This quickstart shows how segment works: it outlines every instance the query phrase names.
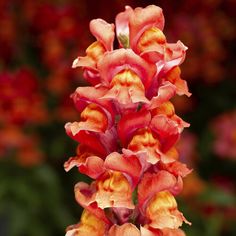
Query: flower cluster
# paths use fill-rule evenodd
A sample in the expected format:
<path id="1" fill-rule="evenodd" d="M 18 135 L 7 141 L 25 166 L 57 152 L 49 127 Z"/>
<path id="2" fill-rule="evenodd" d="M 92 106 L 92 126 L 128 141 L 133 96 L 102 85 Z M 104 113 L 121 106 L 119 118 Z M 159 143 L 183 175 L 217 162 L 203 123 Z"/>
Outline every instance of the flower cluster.
<path id="1" fill-rule="evenodd" d="M 115 24 L 110 24 L 100 18 L 90 21 L 90 30 L 97 40 L 86 49 L 86 56 L 77 58 L 73 64 L 73 68 L 82 67 L 84 77 L 92 85 L 87 87 L 78 87 L 71 96 L 77 109 L 80 113 L 80 121 L 65 124 L 65 128 L 68 135 L 79 143 L 75 157 L 71 157 L 64 165 L 66 172 L 76 166 L 79 171 L 93 179 L 91 184 L 80 182 L 75 185 L 75 197 L 77 201 L 84 209 L 80 223 L 68 227 L 66 236 L 92 235 L 97 236 L 110 235 L 140 235 L 144 236 L 159 235 L 185 235 L 183 231 L 179 228 L 183 222 L 190 224 L 178 209 L 175 196 L 180 193 L 183 187 L 182 178 L 191 172 L 186 165 L 178 161 L 178 154 L 175 144 L 184 128 L 190 125 L 176 115 L 174 107 L 170 100 L 175 94 L 190 96 L 186 82 L 181 79 L 179 65 L 183 62 L 187 48 L 179 41 L 175 43 L 168 43 L 163 33 L 164 21 L 162 9 L 153 5 L 143 8 L 132 8 L 127 6 L 124 11 L 117 15 Z M 113 49 L 115 30 L 120 49 Z"/>

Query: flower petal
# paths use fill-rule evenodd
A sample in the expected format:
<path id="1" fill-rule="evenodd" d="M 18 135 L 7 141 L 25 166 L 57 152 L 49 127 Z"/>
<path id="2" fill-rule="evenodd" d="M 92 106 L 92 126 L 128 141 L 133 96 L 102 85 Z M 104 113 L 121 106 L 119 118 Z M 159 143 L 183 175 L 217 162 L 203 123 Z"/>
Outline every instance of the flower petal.
<path id="1" fill-rule="evenodd" d="M 77 110 L 81 112 L 85 107 L 87 105 L 93 103 L 99 106 L 103 111 L 106 115 L 108 120 L 108 129 L 112 127 L 114 123 L 115 116 L 115 112 L 114 107 L 111 101 L 100 99 L 102 97 L 107 93 L 107 89 L 103 87 L 78 87 L 74 93 L 71 96 L 77 109 Z"/>
<path id="2" fill-rule="evenodd" d="M 75 59 L 73 63 L 72 68 L 81 67 L 89 69 L 94 69 L 95 71 L 97 67 L 97 63 L 106 51 L 106 50 L 100 41 L 94 41 L 86 50 L 86 56 L 82 57 L 77 57 L 79 58 Z"/>
<path id="3" fill-rule="evenodd" d="M 113 43 L 115 35 L 114 30 L 115 27 L 114 24 L 110 24 L 105 21 L 102 19 L 95 19 L 91 21 L 90 22 L 90 29 L 91 33 L 95 36 L 97 40 L 103 44 L 107 51 L 111 51 L 113 48 Z"/>
<path id="4" fill-rule="evenodd" d="M 141 235 L 144 236 L 186 236 L 184 232 L 180 229 L 173 229 L 167 228 L 161 229 L 163 230 L 153 228 L 148 225 L 143 226 L 145 227 L 141 227 Z"/>
<path id="5" fill-rule="evenodd" d="M 118 49 L 111 52 L 105 54 L 103 58 L 99 61 L 98 65 L 98 69 L 100 72 L 101 78 L 101 82 L 104 86 L 109 87 L 112 80 L 116 74 L 124 70 L 129 69 L 135 73 L 141 80 L 146 89 L 151 85 L 151 83 L 152 79 L 156 72 L 156 66 L 153 64 L 149 63 L 136 54 L 130 49 Z"/>
<path id="6" fill-rule="evenodd" d="M 97 191 L 95 196 L 95 200 L 100 208 L 105 209 L 103 208 L 112 207 L 122 207 L 130 209 L 134 209 L 134 205 L 132 201 L 132 191 L 131 186 L 127 179 L 126 178 L 122 173 L 114 171 L 109 171 L 97 180 L 96 185 Z"/>
<path id="7" fill-rule="evenodd" d="M 146 218 L 150 220 L 149 225 L 154 228 L 160 229 L 167 228 L 176 229 L 180 227 L 184 221 L 189 224 L 191 224 L 184 217 L 182 213 L 178 211 L 176 201 L 172 194 L 168 191 L 163 191 L 156 193 L 150 200 L 146 209 Z"/>
<path id="8" fill-rule="evenodd" d="M 137 46 L 137 52 L 144 58 L 149 61 L 153 63 L 155 63 L 160 60 L 163 60 L 164 58 L 165 50 L 166 40 L 165 36 L 161 30 L 155 27 L 153 27 L 144 31 L 144 33 L 143 33 L 138 41 Z"/>
<path id="9" fill-rule="evenodd" d="M 159 162 L 158 165 L 159 169 L 165 170 L 175 175 L 175 176 L 179 176 L 184 177 L 191 173 L 192 170 L 188 169 L 186 165 L 187 164 L 184 164 L 178 161 L 173 161 L 175 162 L 167 163 Z"/>
<path id="10" fill-rule="evenodd" d="M 125 224 L 118 226 L 120 225 L 113 225 L 110 229 L 108 235 L 109 236 L 141 236 L 141 234 L 138 228 L 134 225 L 130 223 L 125 223 Z"/>
<path id="11" fill-rule="evenodd" d="M 163 30 L 164 26 L 164 17 L 161 8 L 154 5 L 150 5 L 145 8 L 135 8 L 133 14 L 131 14 L 130 19 L 130 42 L 131 48 L 135 48 L 138 40 L 145 30 L 146 30 L 153 27 L 160 28 L 158 29 Z"/>
<path id="12" fill-rule="evenodd" d="M 175 122 L 178 128 L 179 133 L 181 133 L 185 127 L 189 127 L 190 125 L 190 124 L 184 121 L 178 116 L 175 114 L 175 110 L 173 104 L 169 101 L 165 101 L 165 102 L 156 107 L 154 106 L 155 108 L 151 110 L 151 113 L 153 117 L 156 115 L 165 115 L 173 121 Z"/>
<path id="13" fill-rule="evenodd" d="M 75 133 L 73 131 L 73 123 L 68 122 L 65 126 L 66 131 L 67 135 L 76 141 L 89 147 L 97 153 L 98 153 L 102 156 L 106 156 L 107 155 L 107 151 L 105 147 L 103 145 L 99 137 L 99 136 L 94 133 L 83 130 L 79 131 L 81 132 Z"/>
<path id="14" fill-rule="evenodd" d="M 180 136 L 177 124 L 172 120 L 167 117 L 168 116 L 162 115 L 157 115 L 153 117 L 151 123 L 150 122 L 150 127 L 157 135 L 161 143 L 161 148 L 164 153 L 166 152 L 175 144 L 179 137 Z"/>
<path id="15" fill-rule="evenodd" d="M 177 184 L 177 180 L 174 175 L 166 171 L 162 170 L 158 172 L 153 174 L 149 173 L 144 174 L 144 175 L 138 187 L 138 204 L 142 214 L 146 214 L 144 212 L 146 208 L 148 201 L 158 192 L 165 190 L 167 190 L 175 192 L 175 189 Z"/>
<path id="16" fill-rule="evenodd" d="M 124 146 L 126 146 L 132 137 L 133 133 L 138 129 L 148 126 L 151 120 L 151 115 L 147 110 L 143 110 L 143 111 L 134 112 L 123 115 L 118 124 L 117 129 L 119 138 L 120 138 L 123 145 Z"/>
<path id="17" fill-rule="evenodd" d="M 133 156 L 130 152 L 130 155 L 124 154 L 120 154 L 116 152 L 114 152 L 109 155 L 106 158 L 104 165 L 107 169 L 110 169 L 115 171 L 119 171 L 123 173 L 127 178 L 127 179 L 131 178 L 132 180 L 132 188 L 134 189 L 136 186 L 142 173 L 142 168 L 141 164 L 138 159 L 138 157 L 133 154 Z"/>
<path id="18" fill-rule="evenodd" d="M 141 225 L 140 229 L 141 233 L 142 236 L 163 236 L 163 235 L 160 229 L 153 229 L 155 228 L 150 227 L 147 225 L 146 224 L 143 228 Z"/>
<path id="19" fill-rule="evenodd" d="M 75 194 L 75 198 L 78 203 L 84 208 L 93 214 L 98 218 L 105 222 L 105 223 L 110 224 L 110 222 L 107 218 L 104 211 L 100 208 L 98 206 L 95 199 L 96 195 L 96 188 L 95 183 L 94 181 L 91 185 L 87 185 L 89 184 L 82 182 L 80 182 L 76 184 L 74 188 Z"/>
<path id="20" fill-rule="evenodd" d="M 85 79 L 94 86 L 100 83 L 100 75 L 98 70 L 97 69 L 97 64 L 98 62 L 103 56 L 106 51 L 106 50 L 100 41 L 96 41 L 90 45 L 86 50 L 86 56 L 82 57 L 79 56 L 79 57 L 75 59 L 73 63 L 72 68 L 81 67 L 84 69 L 84 73 L 83 74 Z"/>
<path id="21" fill-rule="evenodd" d="M 172 84 L 176 86 L 176 93 L 179 95 L 184 95 L 184 94 L 188 96 L 188 97 L 191 96 L 191 93 L 189 93 L 187 84 L 185 80 L 182 80 L 180 76 L 181 72 L 180 68 L 177 66 L 175 67 L 174 67 L 170 70 L 168 72 L 165 77 L 166 79 L 172 83 Z"/>
<path id="22" fill-rule="evenodd" d="M 90 156 L 85 159 L 86 160 L 81 160 L 81 158 L 77 156 L 69 159 L 64 165 L 65 170 L 68 171 L 75 166 L 78 167 L 79 171 L 84 174 L 94 179 L 97 179 L 100 175 L 104 173 L 105 170 L 104 165 L 104 161 L 100 158 L 96 156 Z"/>
<path id="23" fill-rule="evenodd" d="M 150 129 L 146 128 L 142 128 L 144 129 L 140 129 L 136 132 L 135 133 L 128 145 L 128 149 L 138 154 L 139 153 L 145 153 L 146 155 L 146 160 L 148 163 L 155 164 L 159 161 L 161 156 L 160 149 L 160 144 L 159 140 L 154 137 Z"/>
<path id="24" fill-rule="evenodd" d="M 138 103 L 149 103 L 148 99 L 145 96 L 145 89 L 140 78 L 133 71 L 129 69 L 122 71 L 115 75 L 111 82 L 110 87 L 111 87 L 109 91 L 101 98 L 104 99 L 111 99 L 118 103 L 117 107 L 123 110 L 134 109 L 138 108 Z"/>
<path id="25" fill-rule="evenodd" d="M 129 20 L 130 16 L 133 12 L 133 9 L 129 6 L 125 6 L 125 11 L 120 13 L 117 15 L 115 20 L 116 24 L 116 34 L 120 44 L 120 46 L 122 46 L 125 48 L 129 46 Z"/>
<path id="26" fill-rule="evenodd" d="M 186 53 L 187 48 L 188 49 L 181 41 L 177 41 L 177 43 L 170 43 L 166 45 L 165 62 L 164 66 L 161 73 L 159 74 L 165 73 L 170 70 L 174 67 L 179 65 L 184 61 Z"/>
<path id="27" fill-rule="evenodd" d="M 160 106 L 165 102 L 169 100 L 171 98 L 176 94 L 176 87 L 169 82 L 164 82 L 158 89 L 158 91 L 157 96 L 153 96 L 150 102 L 151 103 L 144 106 L 148 108 L 149 109 L 153 109 Z"/>
<path id="28" fill-rule="evenodd" d="M 165 228 L 163 229 L 162 230 L 163 236 L 186 236 L 184 232 L 180 229 L 173 229 Z"/>
<path id="29" fill-rule="evenodd" d="M 65 236 L 83 236 L 87 235 L 94 236 L 104 236 L 107 227 L 105 223 L 94 215 L 89 212 L 90 211 L 84 210 L 82 214 L 80 223 L 75 225 L 73 225 L 67 228 L 67 231 Z"/>
<path id="30" fill-rule="evenodd" d="M 84 110 L 82 111 L 80 116 L 81 116 L 80 122 L 73 122 L 70 127 L 73 135 L 75 135 L 81 131 L 82 130 L 84 130 L 96 132 L 103 132 L 103 133 L 107 130 L 108 126 L 108 120 L 106 114 L 104 114 L 104 111 L 97 105 L 93 103 L 90 103 L 90 104 L 86 106 Z"/>

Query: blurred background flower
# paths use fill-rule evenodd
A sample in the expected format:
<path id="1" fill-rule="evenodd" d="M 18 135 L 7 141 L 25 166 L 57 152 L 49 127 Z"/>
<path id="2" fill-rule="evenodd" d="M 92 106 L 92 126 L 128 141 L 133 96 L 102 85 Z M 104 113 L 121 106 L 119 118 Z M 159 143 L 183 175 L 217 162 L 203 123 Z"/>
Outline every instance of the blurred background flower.
<path id="1" fill-rule="evenodd" d="M 64 130 L 64 125 L 67 121 L 80 119 L 69 96 L 79 86 L 86 85 L 79 70 L 71 68 L 72 62 L 78 55 L 82 55 L 87 46 L 93 42 L 88 27 L 90 19 L 101 18 L 113 23 L 117 13 L 124 10 L 125 5 L 144 7 L 152 3 L 163 8 L 166 20 L 165 33 L 170 41 L 176 42 L 179 38 L 188 47 L 187 58 L 181 68 L 182 72 L 181 77 L 187 81 L 193 95 L 187 99 L 183 96 L 173 99 L 177 114 L 183 116 L 185 120 L 191 123 L 191 127 L 186 130 L 178 144 L 181 160 L 195 170 L 186 178 L 184 191 L 178 200 L 181 209 L 193 225 L 184 229 L 188 236 L 205 236 L 236 235 L 236 106 L 235 98 L 236 78 L 235 59 L 236 19 L 235 12 L 236 0 L 179 1 L 163 0 L 155 1 L 121 0 L 95 2 L 91 0 L 42 0 L 38 1 L 28 0 L 0 0 L 0 235 L 12 236 L 63 235 L 66 226 L 76 221 L 81 213 L 81 208 L 74 202 L 73 187 L 78 180 L 87 181 L 75 170 L 65 174 L 63 167 L 65 160 L 74 155 L 76 144 L 67 137 Z M 188 203 L 181 204 L 182 200 Z"/>

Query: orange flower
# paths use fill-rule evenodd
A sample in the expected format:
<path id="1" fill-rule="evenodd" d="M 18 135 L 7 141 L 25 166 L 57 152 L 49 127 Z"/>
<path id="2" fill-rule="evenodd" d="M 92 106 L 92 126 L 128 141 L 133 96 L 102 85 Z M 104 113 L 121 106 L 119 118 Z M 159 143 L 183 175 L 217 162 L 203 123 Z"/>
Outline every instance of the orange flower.
<path id="1" fill-rule="evenodd" d="M 132 190 L 130 184 L 123 174 L 119 172 L 114 171 L 112 172 L 110 171 L 105 174 L 100 180 L 98 180 L 96 184 L 97 186 L 96 200 L 98 204 L 98 206 L 102 208 L 103 209 L 107 207 L 123 207 L 131 209 L 134 209 L 134 205 L 132 201 Z"/>
<path id="2" fill-rule="evenodd" d="M 71 130 L 73 135 L 75 135 L 81 130 L 87 130 L 97 132 L 105 132 L 105 131 L 107 128 L 108 123 L 107 118 L 103 111 L 100 107 L 95 104 L 91 103 L 81 112 L 81 121 L 79 122 L 75 122 L 70 125 Z"/>
<path id="3" fill-rule="evenodd" d="M 151 28 L 146 30 L 141 36 L 138 42 L 137 47 L 138 51 L 142 52 L 151 50 L 152 51 L 157 50 L 158 53 L 158 49 L 161 50 L 161 54 L 165 53 L 164 52 L 164 48 L 160 46 L 166 43 L 166 38 L 162 31 L 159 29 L 155 27 L 153 27 Z"/>
<path id="4" fill-rule="evenodd" d="M 178 178 L 177 178 L 172 174 L 167 171 L 163 170 L 161 170 L 156 173 L 148 173 L 148 172 L 143 175 L 143 177 L 138 186 L 138 206 L 142 214 L 145 215 L 146 208 L 148 205 L 150 200 L 158 193 L 164 191 L 168 191 L 174 194 L 178 194 L 182 189 L 182 181 Z"/>
<path id="5" fill-rule="evenodd" d="M 158 139 L 153 137 L 153 135 L 150 129 L 146 128 L 142 129 L 139 129 L 135 134 L 131 140 L 128 145 L 128 149 L 132 150 L 133 152 L 144 151 L 147 153 L 147 162 L 154 164 L 158 161 L 159 161 L 161 155 L 160 148 L 160 143 Z"/>
<path id="6" fill-rule="evenodd" d="M 75 187 L 75 193 L 76 199 L 83 207 L 88 208 L 92 204 L 96 203 L 97 207 L 103 209 L 109 207 L 119 207 L 123 208 L 124 207 L 130 209 L 134 209 L 134 205 L 132 201 L 132 191 L 131 186 L 129 182 L 125 176 L 121 173 L 116 171 L 107 171 L 95 181 L 90 185 L 86 184 L 82 182 L 77 183 Z"/>
<path id="7" fill-rule="evenodd" d="M 80 223 L 76 225 L 69 226 L 67 229 L 67 231 L 66 236 L 84 236 L 88 235 L 93 236 L 103 236 L 105 235 L 106 227 L 107 227 L 105 222 L 101 220 L 86 210 L 84 210 L 81 217 Z"/>
<path id="8" fill-rule="evenodd" d="M 167 228 L 176 229 L 180 227 L 182 225 L 183 221 L 186 223 L 190 224 L 184 217 L 182 213 L 178 211 L 176 201 L 172 194 L 168 191 L 163 191 L 156 193 L 149 202 L 147 207 L 146 210 L 146 214 L 147 220 L 150 220 L 149 224 L 151 227 L 160 229 Z"/>

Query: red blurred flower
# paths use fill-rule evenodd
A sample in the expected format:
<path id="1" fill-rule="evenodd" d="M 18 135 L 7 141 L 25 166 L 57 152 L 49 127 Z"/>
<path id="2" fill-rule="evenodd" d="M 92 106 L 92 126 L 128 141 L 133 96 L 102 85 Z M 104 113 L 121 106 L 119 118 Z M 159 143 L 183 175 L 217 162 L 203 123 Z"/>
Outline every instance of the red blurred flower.
<path id="1" fill-rule="evenodd" d="M 236 111 L 232 111 L 223 114 L 214 119 L 213 123 L 212 124 L 212 130 L 215 136 L 214 142 L 213 145 L 213 151 L 218 155 L 223 158 L 228 158 L 234 160 L 236 159 Z"/>
<path id="2" fill-rule="evenodd" d="M 43 96 L 40 93 L 38 82 L 36 77 L 32 71 L 26 68 L 22 68 L 15 73 L 4 72 L 0 74 L 1 89 L 0 96 L 0 106 L 1 116 L 0 121 L 8 123 L 9 122 L 18 124 L 31 123 L 41 123 L 46 122 L 47 118 L 48 118 Z"/>

